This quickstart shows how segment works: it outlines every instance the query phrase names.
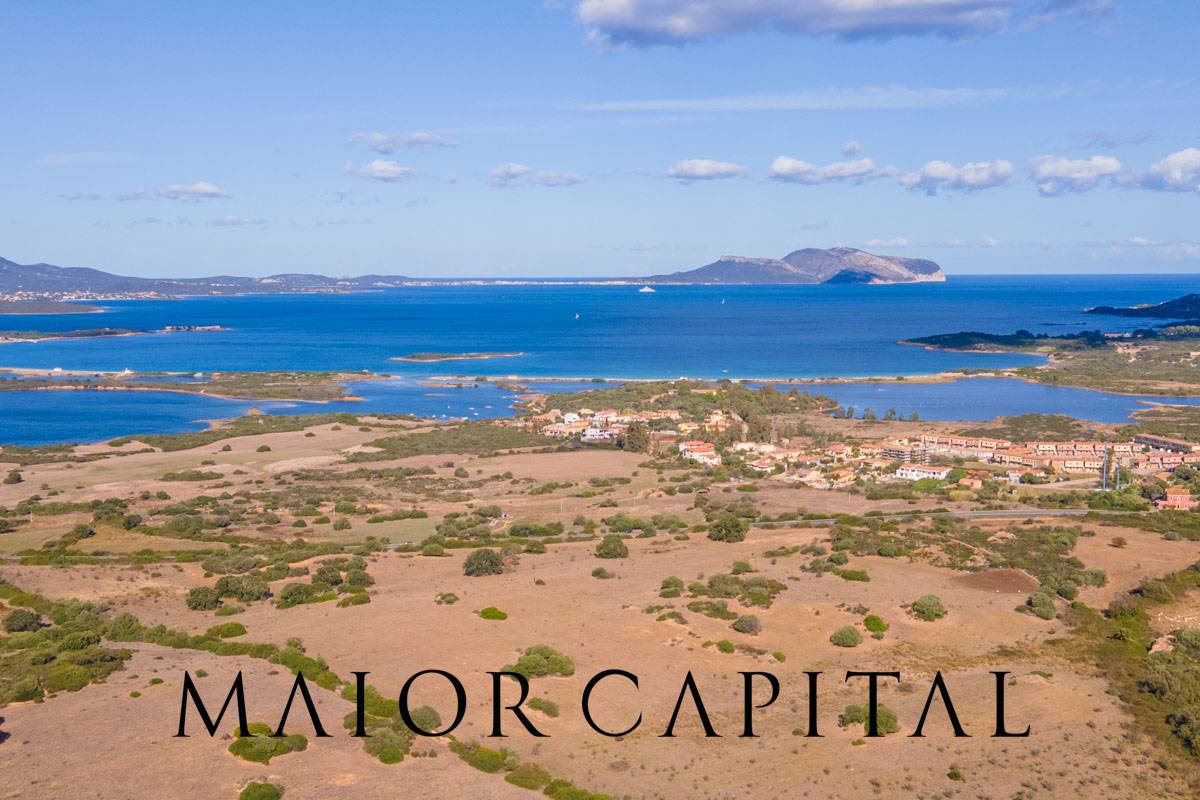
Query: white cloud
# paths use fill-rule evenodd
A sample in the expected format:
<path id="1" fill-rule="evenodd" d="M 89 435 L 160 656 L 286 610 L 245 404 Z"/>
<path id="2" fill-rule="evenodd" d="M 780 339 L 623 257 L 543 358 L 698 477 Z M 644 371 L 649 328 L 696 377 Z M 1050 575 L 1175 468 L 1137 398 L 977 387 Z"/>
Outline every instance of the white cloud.
<path id="1" fill-rule="evenodd" d="M 1120 258 L 1150 256 L 1156 260 L 1174 262 L 1200 259 L 1200 242 L 1188 241 L 1177 241 L 1173 242 L 1153 240 L 1142 236 L 1136 236 L 1122 241 L 1096 244 L 1111 257 Z"/>
<path id="2" fill-rule="evenodd" d="M 899 247 L 901 248 L 910 246 L 909 239 L 902 237 L 896 237 L 894 238 L 880 239 L 876 238 L 865 240 L 864 245 L 870 247 Z"/>
<path id="3" fill-rule="evenodd" d="M 675 179 L 685 183 L 694 181 L 726 179 L 744 176 L 750 171 L 747 167 L 735 163 L 704 159 L 685 159 L 677 162 L 663 173 L 664 177 Z"/>
<path id="4" fill-rule="evenodd" d="M 897 175 L 898 170 L 892 167 L 878 167 L 872 159 L 867 158 L 821 165 L 816 165 L 786 156 L 779 156 L 772 162 L 769 172 L 769 177 L 774 180 L 812 185 L 838 181 L 850 181 L 858 183 L 875 178 Z"/>
<path id="5" fill-rule="evenodd" d="M 908 188 L 923 190 L 930 195 L 935 195 L 939 190 L 958 191 L 976 191 L 1001 186 L 1008 183 L 1014 172 L 1012 163 L 1003 159 L 992 162 L 968 162 L 959 167 L 944 161 L 930 161 L 918 171 L 901 175 L 900 184 Z"/>
<path id="6" fill-rule="evenodd" d="M 678 98 L 639 100 L 617 100 L 577 103 L 567 107 L 572 110 L 626 112 L 719 112 L 837 110 L 875 110 L 918 109 L 979 104 L 1046 95 L 1059 96 L 1065 91 L 1062 87 L 1024 89 L 959 87 L 947 88 L 888 85 L 884 86 L 836 87 L 815 89 L 792 93 L 721 96 L 702 98 Z"/>
<path id="7" fill-rule="evenodd" d="M 224 216 L 213 220 L 208 224 L 218 227 L 264 226 L 268 224 L 267 220 L 259 218 L 250 218 L 239 216 Z"/>
<path id="8" fill-rule="evenodd" d="M 386 182 L 397 182 L 409 179 L 416 175 L 417 171 L 410 167 L 403 166 L 392 160 L 376 159 L 358 169 L 357 173 L 371 180 Z M 352 165 L 348 165 L 353 171 Z"/>
<path id="9" fill-rule="evenodd" d="M 171 185 L 160 192 L 161 196 L 170 199 L 199 200 L 230 197 L 229 195 L 219 187 L 211 183 L 202 181 L 186 185 L 177 184 Z"/>
<path id="10" fill-rule="evenodd" d="M 1088 159 L 1070 159 L 1062 157 L 1045 155 L 1034 158 L 1030 165 L 1031 178 L 1037 185 L 1039 193 L 1044 196 L 1059 196 L 1073 192 L 1084 192 L 1096 188 L 1103 178 L 1112 178 L 1120 173 L 1122 166 L 1117 159 L 1107 156 L 1096 155 Z"/>
<path id="11" fill-rule="evenodd" d="M 842 154 L 848 156 L 856 155 L 861 149 L 861 144 L 856 140 L 851 139 L 847 141 L 842 145 L 841 150 Z"/>
<path id="12" fill-rule="evenodd" d="M 431 147 L 452 147 L 460 144 L 457 140 L 427 131 L 418 131 L 401 134 L 392 134 L 375 131 L 354 133 L 349 140 L 351 144 L 361 144 L 374 151 L 383 154 L 389 154 L 402 147 L 412 149 Z"/>
<path id="13" fill-rule="evenodd" d="M 548 187 L 558 187 L 574 185 L 583 182 L 584 178 L 576 173 L 555 171 L 537 171 L 524 164 L 508 162 L 491 170 L 487 177 L 487 182 L 494 187 L 502 188 L 523 183 L 527 185 L 534 185 Z"/>
<path id="14" fill-rule="evenodd" d="M 231 196 L 213 183 L 201 181 L 191 184 L 174 184 L 160 190 L 140 189 L 128 192 L 114 194 L 113 198 L 120 202 L 143 200 L 168 199 L 195 202 L 213 199 L 227 198 Z"/>
<path id="15" fill-rule="evenodd" d="M 1143 188 L 1161 191 L 1186 192 L 1200 192 L 1200 148 L 1187 148 L 1170 155 L 1152 165 L 1143 173 L 1137 175 L 1137 184 Z"/>
<path id="16" fill-rule="evenodd" d="M 683 43 L 756 30 L 773 30 L 792 34 L 860 39 L 926 35 L 958 38 L 988 34 L 1002 30 L 1015 13 L 1027 15 L 1031 22 L 1042 23 L 1064 15 L 1081 15 L 1105 12 L 1112 0 L 579 0 L 575 11 L 590 41 L 603 48 Z"/>

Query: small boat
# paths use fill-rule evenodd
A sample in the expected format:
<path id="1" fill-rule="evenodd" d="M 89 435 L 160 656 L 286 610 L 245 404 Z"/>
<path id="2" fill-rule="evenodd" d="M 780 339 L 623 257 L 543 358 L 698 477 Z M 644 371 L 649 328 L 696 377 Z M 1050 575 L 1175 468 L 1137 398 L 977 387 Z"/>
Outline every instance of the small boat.
<path id="1" fill-rule="evenodd" d="M 656 291 L 655 289 L 649 286 L 643 286 L 637 291 L 640 293 L 655 293 Z"/>
<path id="2" fill-rule="evenodd" d="M 576 313 L 574 318 L 577 320 L 580 319 L 580 314 L 578 313 Z"/>

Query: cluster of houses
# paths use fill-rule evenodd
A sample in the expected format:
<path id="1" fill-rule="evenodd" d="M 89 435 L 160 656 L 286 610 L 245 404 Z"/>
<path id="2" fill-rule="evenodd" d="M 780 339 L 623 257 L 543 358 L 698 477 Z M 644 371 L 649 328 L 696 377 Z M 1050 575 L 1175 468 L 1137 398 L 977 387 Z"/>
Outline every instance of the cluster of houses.
<path id="1" fill-rule="evenodd" d="M 1004 478 L 1015 483 L 1029 473 L 1052 472 L 1062 474 L 1098 475 L 1117 467 L 1166 480 L 1175 469 L 1184 464 L 1200 464 L 1200 444 L 1145 433 L 1127 441 L 1045 441 L 1015 442 L 1000 438 L 928 433 L 916 437 L 890 439 L 880 442 L 835 443 L 823 446 L 798 446 L 786 439 L 779 443 L 736 441 L 724 452 L 746 466 L 763 474 L 776 474 L 781 480 L 830 489 L 853 482 L 865 467 L 897 481 L 946 480 L 952 469 L 934 462 L 952 458 L 1008 466 Z M 694 421 L 678 410 L 627 411 L 582 409 L 570 413 L 555 409 L 520 419 L 515 423 L 558 438 L 575 438 L 588 443 L 620 443 L 631 425 L 639 422 L 648 425 L 653 448 L 663 452 L 675 446 L 681 458 L 709 467 L 721 466 L 727 460 L 712 441 L 741 421 L 724 411 L 712 410 L 700 421 Z M 1197 505 L 1187 488 L 1172 487 L 1156 504 L 1161 508 L 1191 510 Z M 966 488 L 980 488 L 983 478 L 996 478 L 990 471 L 960 480 Z"/>
<path id="2" fill-rule="evenodd" d="M 577 438 L 586 443 L 615 443 L 621 441 L 630 425 L 640 422 L 648 425 L 665 421 L 672 427 L 652 430 L 652 438 L 656 448 L 664 449 L 677 444 L 682 448 L 684 437 L 702 434 L 713 436 L 722 434 L 734 424 L 732 416 L 721 410 L 710 411 L 701 422 L 686 420 L 683 413 L 673 409 L 638 411 L 621 411 L 611 408 L 597 410 L 583 408 L 569 413 L 554 409 L 519 420 L 516 425 L 536 429 L 544 435 L 560 438 Z M 715 463 L 720 464 L 719 455 Z"/>

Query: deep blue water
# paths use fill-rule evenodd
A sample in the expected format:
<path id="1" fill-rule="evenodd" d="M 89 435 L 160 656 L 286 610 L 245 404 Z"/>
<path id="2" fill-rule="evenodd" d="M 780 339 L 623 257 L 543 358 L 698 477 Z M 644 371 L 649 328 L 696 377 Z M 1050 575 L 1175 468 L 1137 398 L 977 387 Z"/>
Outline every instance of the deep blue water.
<path id="1" fill-rule="evenodd" d="M 1027 383 L 1019 380 L 978 378 L 938 384 L 896 383 L 878 384 L 872 383 L 800 385 L 802 389 L 831 397 L 844 407 L 853 406 L 857 417 L 869 408 L 881 418 L 889 408 L 906 417 L 915 411 L 924 419 L 937 421 L 974 420 L 980 421 L 1023 413 L 1062 414 L 1104 423 L 1128 422 L 1132 412 L 1153 402 L 1168 402 L 1174 404 L 1200 405 L 1200 398 L 1137 397 L 1070 388 Z"/>
<path id="2" fill-rule="evenodd" d="M 49 331 L 104 326 L 154 330 L 169 325 L 222 325 L 227 331 L 0 345 L 0 367 L 202 372 L 226 370 L 363 370 L 400 375 L 409 380 L 374 385 L 353 409 L 464 416 L 506 413 L 512 398 L 500 389 L 433 390 L 418 383 L 421 376 L 454 374 L 584 377 L 777 377 L 882 376 L 1037 363 L 1033 356 L 944 353 L 895 344 L 899 339 L 967 329 L 1007 333 L 1019 328 L 1050 333 L 1092 328 L 1119 331 L 1145 322 L 1082 315 L 1084 307 L 1155 302 L 1198 290 L 1198 276 L 959 276 L 942 285 L 834 286 L 659 287 L 655 294 L 641 294 L 632 286 L 434 286 L 337 296 L 290 295 L 106 302 L 106 314 L 27 316 L 0 325 Z M 0 394 L 0 442 L 92 441 L 123 433 L 185 430 L 203 419 L 240 414 L 248 404 L 170 394 L 58 392 Z M 835 391 L 853 405 L 916 410 L 931 420 L 943 413 L 970 419 L 1056 409 L 1107 421 L 1124 418 L 1136 406 L 1127 398 L 1084 401 L 1091 395 L 1037 394 L 1006 383 L 1002 391 L 977 389 L 979 382 L 897 387 L 889 398 L 841 393 L 878 391 L 878 386 L 838 386 Z M 430 364 L 395 363 L 388 358 L 420 351 L 521 351 L 523 357 Z M 284 408 L 264 404 L 273 412 L 294 413 L 315 410 L 306 404 Z"/>

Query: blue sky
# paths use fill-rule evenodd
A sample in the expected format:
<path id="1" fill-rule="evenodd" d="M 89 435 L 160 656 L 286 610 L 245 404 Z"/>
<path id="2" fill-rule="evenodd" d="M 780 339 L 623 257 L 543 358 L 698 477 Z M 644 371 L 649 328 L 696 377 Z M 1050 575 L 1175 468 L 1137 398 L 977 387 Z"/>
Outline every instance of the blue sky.
<path id="1" fill-rule="evenodd" d="M 641 0 L 417 2 L 391 4 L 10 2 L 0 5 L 0 109 L 0 256 L 141 275 L 263 274 L 298 271 L 456 276 L 639 275 L 700 266 L 723 254 L 779 257 L 797 247 L 847 245 L 884 253 L 934 258 L 950 273 L 1200 272 L 1200 4 L 1185 0 Z"/>

